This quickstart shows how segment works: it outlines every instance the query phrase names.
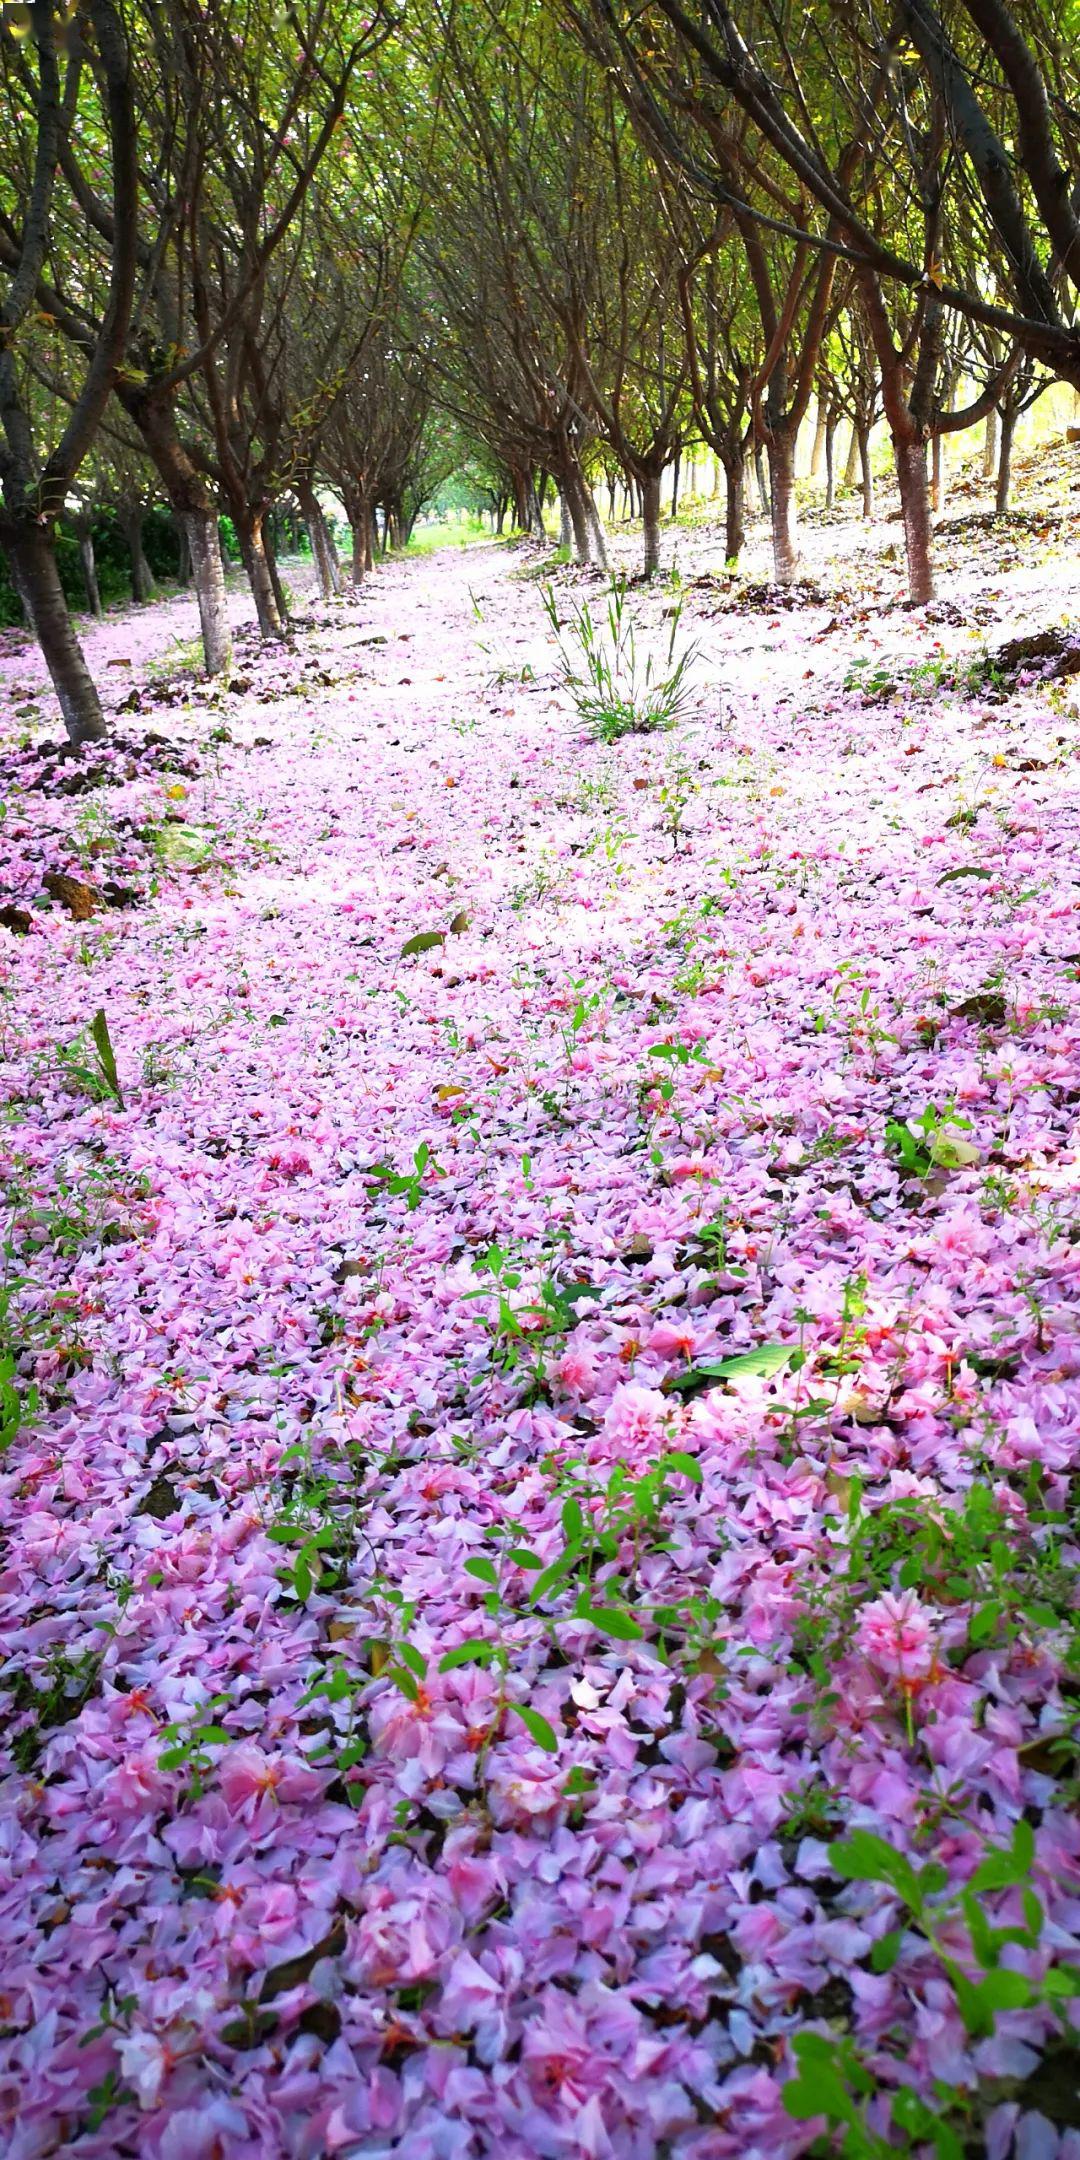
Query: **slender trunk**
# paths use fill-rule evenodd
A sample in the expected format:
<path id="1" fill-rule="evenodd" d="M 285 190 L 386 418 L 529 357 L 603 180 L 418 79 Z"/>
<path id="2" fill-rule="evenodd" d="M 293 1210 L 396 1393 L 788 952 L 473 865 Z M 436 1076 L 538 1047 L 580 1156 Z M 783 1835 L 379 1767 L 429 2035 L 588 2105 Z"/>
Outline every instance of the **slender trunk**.
<path id="1" fill-rule="evenodd" d="M 938 431 L 933 437 L 932 460 L 931 505 L 933 513 L 939 517 L 944 513 L 946 488 L 946 461 L 943 435 Z"/>
<path id="2" fill-rule="evenodd" d="M 759 441 L 754 447 L 753 458 L 755 475 L 758 493 L 760 513 L 764 516 L 770 515 L 771 503 L 769 484 L 763 447 Z"/>
<path id="3" fill-rule="evenodd" d="M 910 600 L 917 604 L 925 604 L 934 598 L 934 587 L 931 550 L 931 521 L 925 444 L 916 440 L 894 438 L 893 448 L 900 493 L 907 562 Z"/>
<path id="4" fill-rule="evenodd" d="M 351 577 L 354 585 L 360 585 L 372 567 L 372 514 L 370 505 L 364 488 L 354 483 L 345 483 L 341 489 L 351 532 Z"/>
<path id="5" fill-rule="evenodd" d="M 562 484 L 562 498 L 567 510 L 572 530 L 575 556 L 579 565 L 587 565 L 590 558 L 590 531 L 585 504 L 585 486 L 579 469 L 571 459 L 565 468 Z"/>
<path id="6" fill-rule="evenodd" d="M 661 474 L 657 472 L 648 472 L 643 482 L 644 576 L 649 579 L 659 570 L 660 561 Z"/>
<path id="7" fill-rule="evenodd" d="M 673 471 L 671 509 L 671 515 L 673 522 L 677 517 L 678 509 L 681 463 L 681 451 L 677 450 L 674 458 Z"/>
<path id="8" fill-rule="evenodd" d="M 88 608 L 95 618 L 101 619 L 104 614 L 96 568 L 96 559 L 92 529 L 90 523 L 80 519 L 75 527 L 81 568 Z"/>
<path id="9" fill-rule="evenodd" d="M 994 477 L 999 468 L 998 434 L 999 430 L 999 415 L 997 407 L 992 407 L 986 418 L 982 462 L 983 478 L 988 481 Z"/>
<path id="10" fill-rule="evenodd" d="M 69 738 L 76 745 L 105 738 L 107 729 L 99 698 L 74 629 L 59 577 L 51 531 L 37 521 L 0 518 L 0 543 L 7 555 L 12 581 L 45 660 Z"/>
<path id="11" fill-rule="evenodd" d="M 997 468 L 995 498 L 995 514 L 1000 517 L 1007 516 L 1009 508 L 1011 485 L 1012 453 L 1017 415 L 1016 411 L 1006 406 L 1000 416 L 1000 437 Z"/>
<path id="12" fill-rule="evenodd" d="M 262 512 L 246 506 L 234 516 L 244 565 L 255 604 L 259 628 L 264 639 L 280 639 L 283 634 L 283 623 L 275 591 L 264 539 Z"/>
<path id="13" fill-rule="evenodd" d="M 609 568 L 605 536 L 592 491 L 586 483 L 584 491 L 586 521 L 589 539 L 589 550 L 590 558 L 594 565 L 606 574 Z"/>
<path id="14" fill-rule="evenodd" d="M 862 514 L 864 521 L 871 522 L 874 516 L 874 485 L 870 451 L 870 441 L 871 431 L 868 425 L 861 423 L 857 427 L 856 442 L 861 478 L 862 506 Z"/>
<path id="15" fill-rule="evenodd" d="M 272 589 L 283 630 L 287 627 L 289 614 L 288 601 L 282 581 L 278 564 L 276 542 L 272 519 L 267 518 L 263 532 L 263 543 Z"/>
<path id="16" fill-rule="evenodd" d="M 794 464 L 795 443 L 787 426 L 777 426 L 770 431 L 767 445 L 771 488 L 774 576 L 777 585 L 786 586 L 796 582 L 799 570 Z"/>
<path id="17" fill-rule="evenodd" d="M 216 512 L 192 508 L 181 513 L 180 520 L 188 551 L 199 612 L 206 670 L 211 677 L 229 673 L 232 665 L 232 643 Z"/>
<path id="18" fill-rule="evenodd" d="M 835 507 L 836 484 L 835 439 L 836 435 L 836 419 L 830 415 L 826 423 L 824 446 L 824 456 L 826 476 L 825 506 L 829 512 Z"/>
<path id="19" fill-rule="evenodd" d="M 177 584 L 184 588 L 190 583 L 192 574 L 192 563 L 187 531 L 182 517 L 174 511 L 174 522 L 177 536 L 178 548 Z"/>
<path id="20" fill-rule="evenodd" d="M 827 435 L 829 423 L 828 404 L 824 396 L 819 395 L 818 399 L 814 440 L 811 457 L 810 478 L 818 478 L 822 469 L 823 463 L 827 463 Z"/>
<path id="21" fill-rule="evenodd" d="M 742 443 L 732 445 L 724 464 L 726 485 L 725 526 L 725 560 L 732 564 L 737 563 L 744 543 L 745 455 Z"/>
<path id="22" fill-rule="evenodd" d="M 310 541 L 321 593 L 324 601 L 332 598 L 341 592 L 341 575 L 336 553 L 323 510 L 313 487 L 309 484 L 303 484 L 298 491 L 302 510 Z"/>
<path id="23" fill-rule="evenodd" d="M 859 423 L 854 421 L 844 471 L 843 484 L 847 489 L 854 486 L 860 463 L 861 449 Z"/>
<path id="24" fill-rule="evenodd" d="M 141 505 L 125 505 L 120 512 L 120 521 L 130 556 L 132 596 L 136 604 L 146 604 L 155 597 L 155 582 L 144 549 L 144 513 Z"/>
<path id="25" fill-rule="evenodd" d="M 559 494 L 560 528 L 559 543 L 560 549 L 569 552 L 574 544 L 574 530 L 565 490 L 560 487 Z"/>

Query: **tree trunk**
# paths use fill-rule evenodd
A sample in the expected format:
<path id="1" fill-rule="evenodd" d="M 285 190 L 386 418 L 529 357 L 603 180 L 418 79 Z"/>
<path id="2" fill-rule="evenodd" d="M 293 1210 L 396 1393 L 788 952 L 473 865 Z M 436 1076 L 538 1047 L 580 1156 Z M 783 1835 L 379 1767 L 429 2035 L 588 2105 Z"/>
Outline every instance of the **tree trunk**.
<path id="1" fill-rule="evenodd" d="M 763 448 L 760 442 L 755 442 L 753 460 L 759 500 L 759 508 L 763 516 L 769 516 L 771 504 L 770 493 Z"/>
<path id="2" fill-rule="evenodd" d="M 360 585 L 372 567 L 372 514 L 365 490 L 355 483 L 345 483 L 342 487 L 342 495 L 351 532 L 351 577 L 354 585 Z"/>
<path id="3" fill-rule="evenodd" d="M 210 677 L 229 673 L 232 666 L 232 643 L 216 512 L 194 509 L 180 513 L 180 521 L 187 545 L 199 611 L 206 670 Z"/>
<path id="4" fill-rule="evenodd" d="M 174 522 L 177 536 L 178 548 L 177 585 L 183 588 L 190 584 L 192 573 L 192 560 L 187 531 L 182 517 L 174 512 Z"/>
<path id="5" fill-rule="evenodd" d="M 934 598 L 931 546 L 931 521 L 925 443 L 911 439 L 897 439 L 894 435 L 893 448 L 900 493 L 908 571 L 909 597 L 913 603 L 925 604 Z"/>
<path id="6" fill-rule="evenodd" d="M 107 730 L 98 695 L 73 627 L 59 576 L 51 531 L 35 520 L 0 520 L 0 543 L 7 555 L 12 581 L 45 660 L 69 738 L 76 745 L 105 738 Z"/>
<path id="7" fill-rule="evenodd" d="M 301 507 L 308 533 L 321 593 L 324 600 L 329 600 L 341 592 L 340 568 L 322 507 L 312 485 L 305 483 L 298 490 Z"/>
<path id="8" fill-rule="evenodd" d="M 559 494 L 560 527 L 559 548 L 570 553 L 574 542 L 574 529 L 565 491 L 560 487 Z"/>
<path id="9" fill-rule="evenodd" d="M 774 575 L 777 585 L 790 586 L 796 581 L 799 569 L 794 464 L 795 443 L 787 427 L 774 427 L 770 432 L 767 445 L 771 490 Z"/>
<path id="10" fill-rule="evenodd" d="M 288 602 L 278 564 L 275 532 L 272 519 L 268 518 L 263 528 L 263 543 L 272 588 L 283 631 L 287 628 L 289 616 Z"/>
<path id="11" fill-rule="evenodd" d="M 982 463 L 983 478 L 988 481 L 994 478 L 999 468 L 999 451 L 998 447 L 999 417 L 998 408 L 992 407 L 986 418 Z"/>
<path id="12" fill-rule="evenodd" d="M 89 610 L 95 618 L 101 619 L 104 614 L 97 573 L 92 527 L 89 521 L 80 518 L 75 525 L 81 569 Z"/>
<path id="13" fill-rule="evenodd" d="M 863 423 L 858 423 L 855 439 L 861 476 L 862 514 L 864 521 L 871 522 L 874 516 L 874 485 L 870 451 L 871 428 Z"/>
<path id="14" fill-rule="evenodd" d="M 836 483 L 835 445 L 836 429 L 836 418 L 830 415 L 826 423 L 824 446 L 824 455 L 826 475 L 825 507 L 831 512 L 835 505 Z"/>
<path id="15" fill-rule="evenodd" d="M 586 489 L 580 470 L 571 457 L 565 468 L 562 480 L 562 498 L 566 506 L 573 534 L 574 552 L 579 565 L 586 566 L 590 559 L 590 529 L 586 508 Z"/>
<path id="16" fill-rule="evenodd" d="M 931 506 L 934 514 L 939 517 L 944 513 L 946 489 L 946 467 L 944 438 L 941 432 L 936 432 L 933 437 L 932 460 Z"/>
<path id="17" fill-rule="evenodd" d="M 678 510 L 681 464 L 681 451 L 677 450 L 675 456 L 673 464 L 672 496 L 671 503 L 671 517 L 673 522 L 677 518 Z"/>
<path id="18" fill-rule="evenodd" d="M 658 571 L 660 564 L 661 476 L 660 472 L 648 472 L 645 477 L 642 486 L 644 551 L 643 562 L 643 575 L 650 579 Z"/>
<path id="19" fill-rule="evenodd" d="M 242 558 L 255 604 L 259 628 L 264 639 L 281 639 L 284 628 L 265 546 L 262 512 L 245 505 L 243 510 L 234 515 Z"/>
<path id="20" fill-rule="evenodd" d="M 827 433 L 829 424 L 828 405 L 825 397 L 820 394 L 818 398 L 815 431 L 810 468 L 810 478 L 817 478 L 821 472 L 823 463 L 827 463 Z"/>
<path id="21" fill-rule="evenodd" d="M 995 496 L 995 514 L 1000 517 L 1006 516 L 1009 509 L 1011 486 L 1012 455 L 1017 413 L 1007 405 L 1000 415 L 1000 440 L 999 444 Z"/>
<path id="22" fill-rule="evenodd" d="M 606 574 L 609 568 L 605 536 L 592 491 L 586 483 L 584 490 L 586 521 L 589 539 L 589 550 L 590 558 L 594 565 Z"/>
<path id="23" fill-rule="evenodd" d="M 843 483 L 846 489 L 854 486 L 860 464 L 861 450 L 859 424 L 855 421 L 852 426 L 852 430 L 844 472 Z"/>
<path id="24" fill-rule="evenodd" d="M 745 533 L 745 453 L 741 442 L 732 445 L 724 462 L 726 487 L 725 524 L 725 561 L 732 564 L 737 563 L 744 543 Z"/>
<path id="25" fill-rule="evenodd" d="M 137 605 L 149 603 L 155 596 L 156 586 L 145 552 L 143 543 L 144 513 L 140 503 L 121 506 L 119 515 L 130 557 L 132 596 Z"/>

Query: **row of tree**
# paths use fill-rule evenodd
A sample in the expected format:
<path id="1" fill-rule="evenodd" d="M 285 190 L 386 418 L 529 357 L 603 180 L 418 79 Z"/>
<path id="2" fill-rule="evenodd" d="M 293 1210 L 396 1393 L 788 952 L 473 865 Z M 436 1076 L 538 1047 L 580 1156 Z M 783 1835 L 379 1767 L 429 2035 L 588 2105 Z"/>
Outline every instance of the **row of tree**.
<path id="1" fill-rule="evenodd" d="M 870 500 L 870 431 L 883 418 L 892 444 L 913 599 L 933 594 L 929 445 L 989 418 L 1000 432 L 999 504 L 1005 500 L 1015 420 L 1051 379 L 1080 385 L 1078 66 L 1065 14 L 1036 0 L 900 0 L 888 16 L 823 0 L 428 0 L 413 13 L 332 0 L 29 0 L 0 17 L 0 540 L 75 741 L 102 733 L 102 713 L 65 604 L 52 544 L 57 524 L 107 491 L 130 529 L 134 562 L 146 504 L 164 498 L 185 536 L 210 673 L 231 664 L 217 519 L 232 519 L 263 635 L 281 636 L 288 614 L 270 531 L 271 508 L 288 500 L 306 519 L 324 591 L 341 578 L 319 497 L 330 486 L 350 520 L 355 578 L 369 566 L 378 507 L 385 535 L 401 538 L 425 493 L 464 460 L 523 531 L 541 532 L 543 500 L 557 490 L 565 539 L 582 563 L 607 560 L 593 484 L 619 479 L 643 517 L 645 572 L 659 562 L 661 480 L 691 442 L 707 443 L 726 475 L 725 554 L 739 555 L 749 470 L 764 463 L 776 579 L 798 574 L 795 445 L 812 409 L 832 485 L 837 428 L 849 426 Z"/>

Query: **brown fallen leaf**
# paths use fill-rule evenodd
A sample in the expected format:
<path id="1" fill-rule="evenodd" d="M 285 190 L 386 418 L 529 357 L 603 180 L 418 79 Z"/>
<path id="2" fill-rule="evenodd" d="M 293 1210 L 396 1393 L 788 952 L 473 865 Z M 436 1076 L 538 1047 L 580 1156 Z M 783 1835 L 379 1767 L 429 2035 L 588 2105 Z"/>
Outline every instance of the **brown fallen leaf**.
<path id="1" fill-rule="evenodd" d="M 0 905 L 0 925 L 15 934 L 27 936 L 31 927 L 31 917 L 28 911 L 13 904 Z"/>
<path id="2" fill-rule="evenodd" d="M 43 879 L 44 888 L 55 901 L 64 906 L 76 921 L 85 921 L 106 904 L 98 888 L 62 872 L 47 872 Z"/>

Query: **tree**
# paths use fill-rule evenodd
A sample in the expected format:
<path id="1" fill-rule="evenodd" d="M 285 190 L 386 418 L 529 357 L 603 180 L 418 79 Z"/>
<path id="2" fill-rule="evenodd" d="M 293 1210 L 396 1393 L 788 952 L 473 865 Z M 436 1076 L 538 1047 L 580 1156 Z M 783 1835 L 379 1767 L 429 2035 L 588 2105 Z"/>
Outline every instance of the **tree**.
<path id="1" fill-rule="evenodd" d="M 8 278 L 0 303 L 0 537 L 21 601 L 43 652 L 68 734 L 76 744 L 103 736 L 106 727 L 98 696 L 73 630 L 60 583 L 53 544 L 55 526 L 101 420 L 125 347 L 135 292 L 138 186 L 131 58 L 123 23 L 111 0 L 87 0 L 86 14 L 73 17 L 69 36 L 51 0 L 33 0 L 29 13 L 32 59 L 8 33 L 0 33 L 9 146 L 26 179 L 22 225 L 5 215 L 0 222 L 0 260 Z M 93 313 L 84 311 L 75 345 L 82 369 L 57 433 L 46 435 L 39 421 L 50 409 L 34 399 L 31 347 L 41 328 L 41 289 L 54 237 L 58 172 L 78 130 L 108 169 L 112 205 L 107 252 L 101 271 L 93 255 L 82 279 L 86 291 L 98 286 Z"/>

